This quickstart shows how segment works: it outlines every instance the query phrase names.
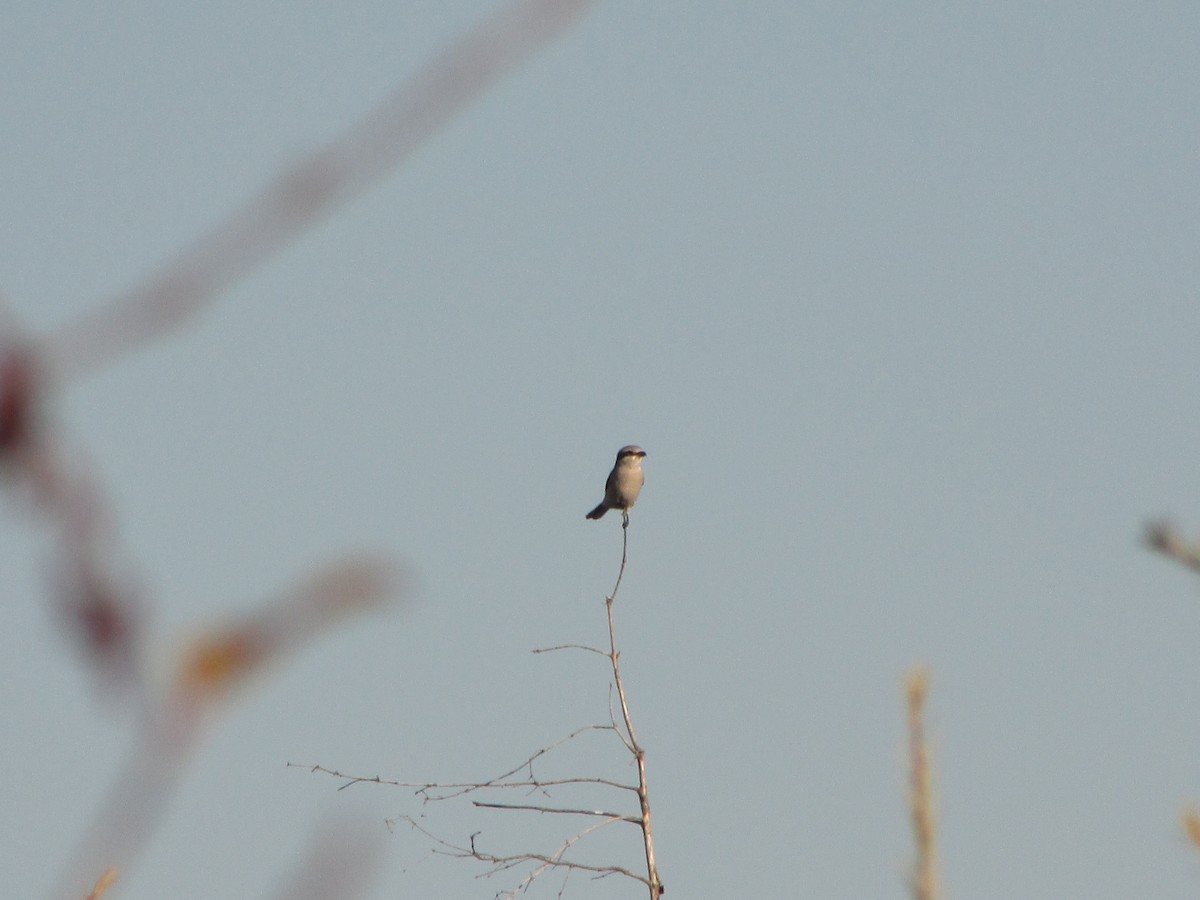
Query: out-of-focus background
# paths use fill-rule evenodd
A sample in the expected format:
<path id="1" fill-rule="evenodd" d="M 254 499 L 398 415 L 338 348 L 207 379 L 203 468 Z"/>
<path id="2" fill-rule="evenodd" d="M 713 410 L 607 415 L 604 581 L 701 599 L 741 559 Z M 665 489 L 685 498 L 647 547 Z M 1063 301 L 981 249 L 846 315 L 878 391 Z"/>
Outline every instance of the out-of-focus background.
<path id="1" fill-rule="evenodd" d="M 128 565 L 142 587 L 165 670 L 175 641 L 204 625 L 255 608 L 323 560 L 363 548 L 393 556 L 407 572 L 399 604 L 322 638 L 232 703 L 192 762 L 138 865 L 112 891 L 121 898 L 274 896 L 298 868 L 313 831 L 329 820 L 385 837 L 374 897 L 489 897 L 519 881 L 434 855 L 427 839 L 384 820 L 427 812 L 429 828 L 461 841 L 474 830 L 498 847 L 551 851 L 550 823 L 456 806 L 420 807 L 409 790 L 342 783 L 284 765 L 291 761 L 404 780 L 491 778 L 579 725 L 608 720 L 608 676 L 602 659 L 530 649 L 605 640 L 603 604 L 621 556 L 619 518 L 585 522 L 619 445 L 636 441 L 649 452 L 617 614 L 625 678 L 649 766 L 661 871 L 670 896 L 904 897 L 910 856 L 901 678 L 913 663 L 927 663 L 943 877 L 948 897 L 1187 898 L 1200 886 L 1200 855 L 1185 842 L 1178 815 L 1200 797 L 1200 582 L 1139 544 L 1145 520 L 1165 513 L 1200 534 L 1199 7 L 1194 5 L 701 3 L 606 2 L 478 100 L 367 194 L 343 206 L 176 331 L 64 386 L 49 406 L 69 446 L 109 491 Z M 49 333 L 144 277 L 280 173 L 347 127 L 493 6 L 489 3 L 218 3 L 9 6 L 0 35 L 0 286 L 24 328 Z M 7 620 L 0 662 L 0 756 L 5 762 L 0 844 L 6 896 L 39 897 L 50 889 L 130 750 L 130 717 L 103 703 L 49 606 L 46 535 L 11 496 L 0 511 L 0 568 Z M 633 777 L 613 740 L 579 742 L 565 769 Z M 636 869 L 641 851 L 632 828 L 600 838 L 595 855 Z M 642 896 L 636 884 L 572 877 L 567 897 Z"/>

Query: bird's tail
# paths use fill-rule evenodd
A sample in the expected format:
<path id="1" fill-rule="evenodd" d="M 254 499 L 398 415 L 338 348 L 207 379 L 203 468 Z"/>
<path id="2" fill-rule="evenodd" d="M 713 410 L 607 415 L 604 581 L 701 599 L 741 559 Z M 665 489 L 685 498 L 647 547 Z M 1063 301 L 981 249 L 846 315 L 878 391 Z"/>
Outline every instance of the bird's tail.
<path id="1" fill-rule="evenodd" d="M 608 507 L 603 503 L 601 503 L 585 516 L 588 519 L 599 519 L 608 511 Z"/>

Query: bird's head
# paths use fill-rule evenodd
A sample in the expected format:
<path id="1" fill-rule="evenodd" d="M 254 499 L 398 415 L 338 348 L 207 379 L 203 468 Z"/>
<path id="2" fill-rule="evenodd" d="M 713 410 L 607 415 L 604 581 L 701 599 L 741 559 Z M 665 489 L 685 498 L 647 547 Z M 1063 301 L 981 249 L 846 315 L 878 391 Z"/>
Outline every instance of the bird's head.
<path id="1" fill-rule="evenodd" d="M 630 464 L 638 462 L 648 454 L 639 446 L 635 445 L 628 445 L 623 447 L 618 451 L 617 458 L 618 465 L 623 462 Z"/>

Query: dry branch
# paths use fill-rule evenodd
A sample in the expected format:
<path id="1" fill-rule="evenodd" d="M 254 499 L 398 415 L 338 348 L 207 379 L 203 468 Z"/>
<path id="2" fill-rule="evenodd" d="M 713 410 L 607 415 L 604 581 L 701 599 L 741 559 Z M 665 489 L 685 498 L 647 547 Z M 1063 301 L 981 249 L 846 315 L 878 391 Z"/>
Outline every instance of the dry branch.
<path id="1" fill-rule="evenodd" d="M 640 820 L 647 871 L 647 883 L 651 900 L 658 900 L 664 890 L 657 868 L 653 839 L 652 820 L 646 771 L 645 752 L 637 739 L 619 666 L 619 652 L 616 645 L 613 607 L 627 563 L 629 514 L 625 511 L 622 527 L 622 559 L 617 579 L 612 593 L 606 600 L 606 604 L 610 643 L 610 657 L 614 680 L 625 726 L 626 747 L 635 758 L 638 774 L 638 785 L 637 792 L 640 809 Z"/>
<path id="2" fill-rule="evenodd" d="M 598 817 L 618 821 L 623 821 L 640 825 L 641 821 L 640 817 L 628 816 L 618 813 L 596 810 L 548 807 L 539 805 L 511 804 L 493 802 L 473 801 L 473 805 L 480 808 L 502 809 L 520 811 L 529 811 L 548 814 L 559 814 Z"/>
<path id="3" fill-rule="evenodd" d="M 612 865 L 597 865 L 565 859 L 565 852 L 587 836 L 619 819 L 614 819 L 596 823 L 566 839 L 553 854 L 521 853 L 506 855 L 493 854 L 479 848 L 476 842 L 477 833 L 470 836 L 469 847 L 463 847 L 444 840 L 425 829 L 409 816 L 401 819 L 433 841 L 440 849 L 434 851 L 457 858 L 471 859 L 488 864 L 492 868 L 481 877 L 486 877 L 530 863 L 537 864 L 515 888 L 497 895 L 511 898 L 525 891 L 540 876 L 551 870 L 560 870 L 586 872 L 595 877 L 604 877 L 614 875 L 625 877 L 649 886 L 646 878 L 626 868 Z"/>
<path id="4" fill-rule="evenodd" d="M 350 775 L 318 765 L 305 765 L 311 771 L 345 780 L 338 790 L 362 783 L 384 784 L 413 789 L 424 805 L 481 793 L 485 795 L 471 800 L 473 808 L 563 816 L 583 816 L 601 820 L 566 839 L 554 853 L 522 852 L 501 855 L 481 848 L 472 834 L 466 846 L 444 839 L 408 816 L 398 818 L 434 842 L 436 852 L 462 859 L 472 859 L 489 867 L 482 878 L 527 865 L 531 867 L 517 887 L 498 896 L 512 896 L 525 891 L 538 878 L 551 871 L 588 873 L 594 877 L 617 875 L 635 880 L 646 887 L 654 900 L 664 893 L 656 865 L 644 750 L 638 741 L 619 664 L 620 657 L 615 636 L 614 604 L 628 560 L 628 517 L 623 518 L 621 564 L 613 591 L 606 599 L 609 646 L 608 651 L 581 644 L 565 644 L 542 649 L 536 653 L 570 649 L 582 650 L 605 657 L 612 667 L 613 684 L 620 708 L 619 720 L 612 707 L 610 694 L 609 725 L 585 725 L 529 755 L 521 763 L 490 779 L 460 782 L 420 782 L 383 779 L 379 776 Z M 638 775 L 636 786 L 591 776 L 544 779 L 536 774 L 536 764 L 554 751 L 590 732 L 608 732 L 617 736 L 636 764 Z M 618 822 L 636 825 L 641 832 L 646 864 L 646 875 L 640 875 L 623 866 L 586 863 L 566 857 L 566 853 L 599 828 Z M 552 788 L 580 787 L 589 785 L 602 786 L 636 794 L 639 808 L 636 815 L 584 807 L 509 802 L 487 798 L 487 791 L 519 788 L 549 796 Z"/>
<path id="5" fill-rule="evenodd" d="M 381 776 L 361 776 L 351 775 L 319 765 L 290 763 L 286 767 L 307 769 L 311 772 L 327 775 L 346 780 L 337 790 L 341 791 L 358 784 L 375 784 L 414 789 L 415 794 L 422 795 L 424 803 L 452 799 L 467 793 L 488 789 L 518 788 L 536 790 L 568 785 L 598 785 L 632 792 L 636 790 L 636 786 L 598 777 L 576 777 L 552 779 L 504 780 L 516 772 L 484 782 L 409 782 L 382 778 Z M 608 726 L 585 726 L 584 730 L 609 730 Z M 438 794 L 430 793 L 436 790 L 441 791 L 449 790 L 454 793 Z"/>

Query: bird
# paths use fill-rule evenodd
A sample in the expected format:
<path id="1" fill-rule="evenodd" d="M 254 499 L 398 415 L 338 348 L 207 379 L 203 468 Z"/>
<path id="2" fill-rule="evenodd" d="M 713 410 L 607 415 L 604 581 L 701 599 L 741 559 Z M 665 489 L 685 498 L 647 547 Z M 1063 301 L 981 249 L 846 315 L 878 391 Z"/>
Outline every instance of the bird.
<path id="1" fill-rule="evenodd" d="M 634 506 L 644 482 L 644 473 L 642 469 L 642 460 L 647 454 L 641 447 L 634 445 L 626 445 L 618 451 L 614 466 L 606 481 L 604 499 L 586 515 L 586 519 L 599 519 L 610 509 L 621 509 L 626 523 L 628 520 L 628 510 Z"/>

